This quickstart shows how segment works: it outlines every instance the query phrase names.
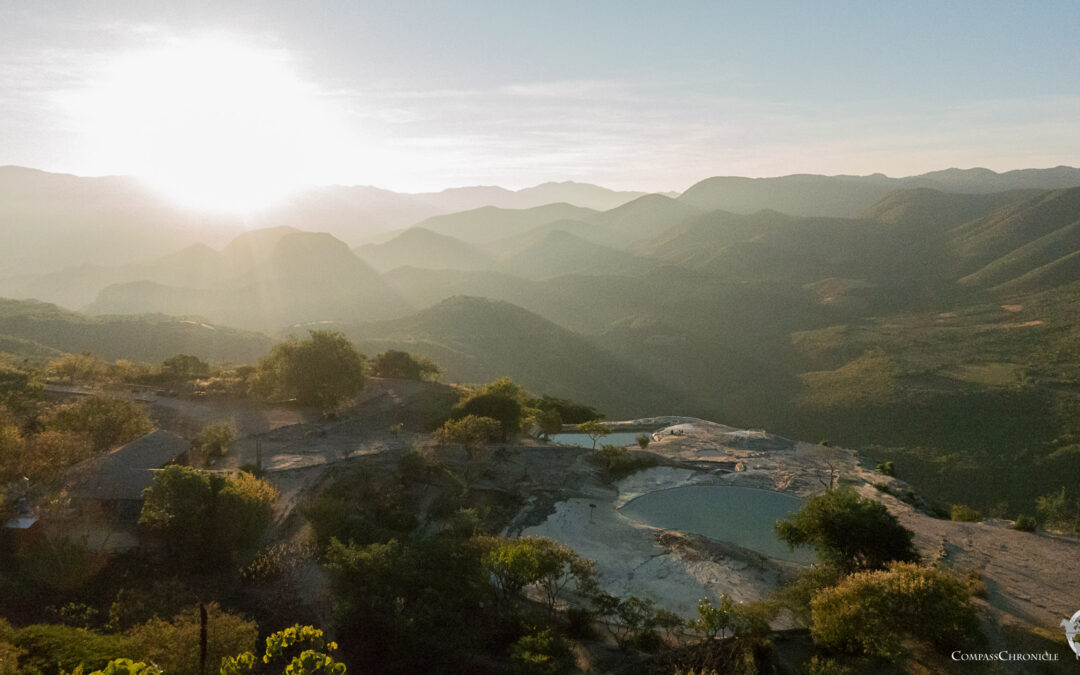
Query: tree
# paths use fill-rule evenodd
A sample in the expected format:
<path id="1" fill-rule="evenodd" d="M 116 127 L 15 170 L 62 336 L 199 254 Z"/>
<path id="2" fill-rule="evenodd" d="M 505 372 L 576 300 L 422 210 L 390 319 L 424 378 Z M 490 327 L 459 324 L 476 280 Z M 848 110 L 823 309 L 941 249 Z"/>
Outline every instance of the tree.
<path id="1" fill-rule="evenodd" d="M 190 606 L 170 619 L 154 618 L 125 632 L 130 655 L 140 660 L 154 663 L 167 673 L 181 675 L 199 675 L 200 647 L 200 610 L 198 606 Z M 206 604 L 207 616 L 207 664 L 217 666 L 223 659 L 255 648 L 258 632 L 256 623 L 221 609 L 217 602 Z"/>
<path id="2" fill-rule="evenodd" d="M 87 351 L 80 354 L 67 354 L 49 363 L 49 371 L 57 377 L 68 379 L 69 383 L 73 384 L 78 380 L 91 380 L 100 372 L 103 366 L 99 359 Z"/>
<path id="3" fill-rule="evenodd" d="M 592 439 L 592 449 L 596 450 L 596 445 L 600 438 L 602 438 L 610 434 L 612 430 L 595 420 L 590 420 L 578 426 L 579 431 Z"/>
<path id="4" fill-rule="evenodd" d="M 891 561 L 917 561 L 918 555 L 913 544 L 912 533 L 901 525 L 881 503 L 861 497 L 851 489 L 835 489 L 810 498 L 801 511 L 775 523 L 777 535 L 793 549 L 797 546 L 813 546 L 822 562 L 836 566 L 845 573 L 869 569 L 882 569 Z"/>
<path id="5" fill-rule="evenodd" d="M 130 442 L 148 433 L 153 428 L 150 419 L 142 407 L 134 401 L 106 396 L 93 396 L 83 398 L 56 411 L 46 422 L 46 427 L 50 429 L 85 434 L 90 440 L 95 451 L 102 452 L 116 446 Z"/>
<path id="6" fill-rule="evenodd" d="M 1065 487 L 1062 487 L 1059 492 L 1049 494 L 1039 497 L 1036 502 L 1036 509 L 1039 521 L 1045 528 L 1069 531 L 1080 530 L 1080 504 L 1068 498 Z"/>
<path id="7" fill-rule="evenodd" d="M 206 425 L 196 437 L 193 444 L 204 458 L 210 459 L 224 456 L 230 450 L 236 439 L 237 429 L 233 424 L 226 422 L 219 422 Z"/>
<path id="8" fill-rule="evenodd" d="M 499 440 L 505 442 L 520 430 L 523 413 L 522 405 L 516 398 L 503 391 L 490 391 L 475 394 L 454 406 L 451 412 L 451 419 L 456 420 L 471 416 L 494 419 L 500 424 L 500 433 Z"/>
<path id="9" fill-rule="evenodd" d="M 502 427 L 498 421 L 489 417 L 483 417 L 471 414 L 459 419 L 448 420 L 435 434 L 436 440 L 442 444 L 459 444 L 464 447 L 470 461 L 476 461 L 483 453 L 488 442 L 499 439 L 502 432 Z"/>
<path id="10" fill-rule="evenodd" d="M 303 405 L 315 406 L 324 412 L 330 412 L 344 401 L 358 393 L 363 387 L 364 358 L 342 333 L 330 331 L 311 331 L 309 337 L 302 341 L 292 337 L 276 346 L 259 363 L 253 387 L 256 392 L 269 399 L 281 401 L 294 400 Z"/>
<path id="11" fill-rule="evenodd" d="M 211 372 L 210 365 L 194 355 L 182 354 L 177 354 L 164 360 L 161 369 L 162 375 L 168 379 L 180 381 L 188 381 L 209 376 Z"/>
<path id="12" fill-rule="evenodd" d="M 169 466 L 157 473 L 151 487 L 146 491 L 139 524 L 146 535 L 163 546 L 168 560 L 209 568 L 237 553 L 251 550 L 257 543 L 270 518 L 278 493 L 275 488 L 247 473 L 226 476 L 181 466 Z"/>
<path id="13" fill-rule="evenodd" d="M 0 368 L 0 405 L 12 411 L 16 412 L 33 402 L 42 399 L 44 395 L 44 385 L 36 374 L 19 370 Z"/>
<path id="14" fill-rule="evenodd" d="M 548 410 L 540 409 L 534 418 L 534 420 L 541 433 L 543 440 L 548 441 L 551 435 L 559 433 L 562 427 L 562 420 L 559 411 L 553 408 Z"/>
<path id="15" fill-rule="evenodd" d="M 813 598 L 811 633 L 816 644 L 853 653 L 892 659 L 900 655 L 904 637 L 912 637 L 938 647 L 955 648 L 968 643 L 978 632 L 978 620 L 971 605 L 969 592 L 951 572 L 942 569 L 921 567 L 911 563 L 893 563 L 885 570 L 857 572 L 833 587 L 822 590 Z"/>
<path id="16" fill-rule="evenodd" d="M 564 424 L 580 424 L 588 421 L 600 419 L 604 416 L 594 408 L 568 400 L 549 396 L 545 394 L 539 398 L 528 401 L 528 406 L 543 411 L 556 411 Z"/>
<path id="17" fill-rule="evenodd" d="M 437 365 L 429 359 L 413 356 L 407 352 L 395 350 L 389 350 L 376 356 L 372 369 L 374 375 L 378 377 L 402 379 L 419 380 L 436 377 L 440 371 Z"/>
<path id="18" fill-rule="evenodd" d="M 553 632 L 551 628 L 537 628 L 520 638 L 511 648 L 511 658 L 519 672 L 529 675 L 558 675 L 572 671 L 575 664 L 574 656 L 569 644 L 564 638 Z"/>

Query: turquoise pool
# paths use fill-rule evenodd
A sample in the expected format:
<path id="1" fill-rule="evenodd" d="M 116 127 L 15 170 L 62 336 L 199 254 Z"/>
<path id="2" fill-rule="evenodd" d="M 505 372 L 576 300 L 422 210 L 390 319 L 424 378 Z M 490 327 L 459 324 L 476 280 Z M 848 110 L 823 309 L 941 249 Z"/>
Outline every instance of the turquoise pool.
<path id="1" fill-rule="evenodd" d="M 792 551 L 776 537 L 773 527 L 776 521 L 802 509 L 803 500 L 793 496 L 769 490 L 731 486 L 684 486 L 645 494 L 628 502 L 620 510 L 624 515 L 651 526 L 699 534 L 718 541 L 730 542 L 770 557 L 799 562 L 810 562 L 814 560 L 813 552 L 807 549 Z"/>

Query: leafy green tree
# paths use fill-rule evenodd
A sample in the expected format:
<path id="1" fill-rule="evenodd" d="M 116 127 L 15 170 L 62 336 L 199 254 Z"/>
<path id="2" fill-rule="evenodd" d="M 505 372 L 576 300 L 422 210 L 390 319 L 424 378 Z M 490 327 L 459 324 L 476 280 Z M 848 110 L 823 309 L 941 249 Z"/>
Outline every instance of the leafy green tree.
<path id="1" fill-rule="evenodd" d="M 559 411 L 553 408 L 551 409 L 540 409 L 536 414 L 533 419 L 541 434 L 542 439 L 545 441 L 549 440 L 551 435 L 557 434 L 561 431 L 563 423 Z"/>
<path id="2" fill-rule="evenodd" d="M 204 458 L 211 459 L 221 457 L 228 453 L 236 440 L 237 432 L 235 425 L 227 422 L 220 422 L 210 424 L 204 427 L 195 438 L 193 445 Z"/>
<path id="3" fill-rule="evenodd" d="M 96 357 L 88 352 L 84 352 L 80 354 L 67 354 L 49 363 L 49 372 L 57 377 L 67 379 L 71 385 L 79 381 L 93 380 L 99 375 L 103 368 L 102 362 Z"/>
<path id="4" fill-rule="evenodd" d="M 568 642 L 550 628 L 536 628 L 520 638 L 511 648 L 511 658 L 518 671 L 526 675 L 560 675 L 573 669 L 575 662 L 573 653 Z"/>
<path id="5" fill-rule="evenodd" d="M 154 618 L 125 632 L 128 654 L 139 660 L 154 663 L 167 673 L 181 675 L 199 675 L 201 620 L 199 606 L 191 606 L 170 619 Z M 215 602 L 206 605 L 207 615 L 207 664 L 212 667 L 220 663 L 223 658 L 254 649 L 258 635 L 258 628 L 255 622 L 224 610 Z"/>
<path id="6" fill-rule="evenodd" d="M 527 406 L 542 411 L 556 411 L 564 424 L 580 424 L 588 421 L 602 419 L 603 415 L 594 408 L 568 400 L 549 396 L 545 394 L 539 398 L 532 399 L 527 402 Z"/>
<path id="7" fill-rule="evenodd" d="M 904 637 L 917 639 L 937 647 L 954 649 L 969 643 L 978 634 L 979 624 L 966 588 L 951 572 L 942 569 L 921 567 L 912 563 L 892 563 L 888 569 L 858 572 L 844 579 L 836 586 L 822 590 L 813 600 L 811 632 L 816 644 L 857 654 L 893 659 L 901 656 Z"/>
<path id="8" fill-rule="evenodd" d="M 414 356 L 407 352 L 395 350 L 390 350 L 377 355 L 372 367 L 373 374 L 377 377 L 416 380 L 422 380 L 436 377 L 440 372 L 438 366 L 428 359 Z"/>
<path id="9" fill-rule="evenodd" d="M 42 399 L 44 395 L 44 384 L 36 373 L 0 367 L 0 405 L 16 413 L 24 409 L 30 404 Z"/>
<path id="10" fill-rule="evenodd" d="M 162 361 L 161 371 L 164 378 L 172 380 L 185 381 L 208 377 L 211 373 L 210 365 L 196 356 L 185 354 L 177 354 Z"/>
<path id="11" fill-rule="evenodd" d="M 578 430 L 589 437 L 592 442 L 592 449 L 596 450 L 596 445 L 600 438 L 605 437 L 611 433 L 611 429 L 595 420 L 591 420 L 578 425 Z"/>
<path id="12" fill-rule="evenodd" d="M 93 396 L 83 398 L 72 404 L 62 407 L 46 420 L 46 428 L 59 431 L 65 431 L 83 434 L 89 438 L 95 452 L 102 452 L 134 440 L 150 432 L 153 428 L 149 417 L 139 404 L 131 400 L 102 396 Z"/>
<path id="13" fill-rule="evenodd" d="M 482 559 L 482 564 L 492 575 L 504 599 L 509 602 L 520 598 L 526 587 L 535 586 L 541 593 L 550 612 L 554 612 L 562 594 L 571 583 L 575 583 L 580 587 L 590 587 L 596 576 L 595 562 L 579 557 L 572 549 L 550 539 L 539 537 L 528 537 L 516 539 L 492 538 L 485 539 L 487 550 Z"/>
<path id="14" fill-rule="evenodd" d="M 719 605 L 715 605 L 707 598 L 700 599 L 697 605 L 698 618 L 690 621 L 688 625 L 691 631 L 699 635 L 702 641 L 710 642 L 724 635 L 731 625 L 734 603 L 728 595 L 724 594 L 721 598 Z"/>
<path id="15" fill-rule="evenodd" d="M 1068 531 L 1080 531 L 1080 504 L 1068 497 L 1064 486 L 1058 492 L 1048 494 L 1038 498 L 1036 502 L 1036 510 L 1039 522 L 1046 528 Z"/>
<path id="16" fill-rule="evenodd" d="M 268 399 L 282 401 L 295 400 L 302 405 L 314 406 L 325 412 L 331 411 L 343 402 L 358 393 L 363 387 L 364 358 L 342 333 L 331 331 L 312 331 L 306 340 L 299 340 L 294 337 L 276 345 L 259 363 L 253 386 L 255 391 Z"/>
<path id="17" fill-rule="evenodd" d="M 164 549 L 166 559 L 181 563 L 209 568 L 237 553 L 253 550 L 269 522 L 278 493 L 275 488 L 247 473 L 226 476 L 181 466 L 169 466 L 157 473 L 152 486 L 147 489 L 139 522 L 144 534 Z"/>
<path id="18" fill-rule="evenodd" d="M 24 652 L 13 644 L 15 636 L 15 631 L 6 619 L 0 618 L 0 675 L 16 675 L 19 656 Z"/>
<path id="19" fill-rule="evenodd" d="M 832 489 L 808 499 L 802 510 L 776 523 L 776 534 L 793 549 L 798 546 L 810 546 L 815 548 L 820 561 L 834 566 L 846 573 L 862 570 L 882 569 L 891 561 L 917 561 L 918 555 L 913 544 L 913 536 L 881 503 L 860 497 L 853 489 Z"/>
<path id="20" fill-rule="evenodd" d="M 500 435 L 499 440 L 505 442 L 520 431 L 524 410 L 517 397 L 510 395 L 505 391 L 496 390 L 473 394 L 455 406 L 451 411 L 451 420 L 458 420 L 470 416 L 494 419 L 500 424 Z"/>
<path id="21" fill-rule="evenodd" d="M 448 420 L 435 434 L 435 440 L 441 444 L 459 444 L 464 447 L 470 465 L 475 464 L 484 454 L 488 443 L 501 437 L 502 431 L 502 425 L 495 419 L 470 414 L 458 419 Z"/>

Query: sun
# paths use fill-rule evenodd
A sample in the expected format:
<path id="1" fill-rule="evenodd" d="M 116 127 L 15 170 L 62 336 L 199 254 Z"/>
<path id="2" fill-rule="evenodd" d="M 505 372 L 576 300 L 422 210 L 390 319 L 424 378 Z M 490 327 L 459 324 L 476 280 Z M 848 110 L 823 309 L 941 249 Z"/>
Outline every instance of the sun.
<path id="1" fill-rule="evenodd" d="M 172 41 L 161 47 L 123 54 L 110 59 L 102 75 L 79 104 L 98 150 L 146 180 L 151 186 L 192 208 L 209 210 L 248 211 L 265 207 L 314 182 L 320 171 L 333 162 L 336 122 L 316 90 L 298 77 L 288 52 L 247 45 L 233 38 L 219 35 Z"/>

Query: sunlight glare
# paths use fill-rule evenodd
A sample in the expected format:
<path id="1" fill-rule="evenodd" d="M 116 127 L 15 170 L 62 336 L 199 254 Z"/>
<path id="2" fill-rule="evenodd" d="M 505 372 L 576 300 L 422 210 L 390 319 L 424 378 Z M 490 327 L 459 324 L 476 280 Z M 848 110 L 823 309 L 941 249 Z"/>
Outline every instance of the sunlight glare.
<path id="1" fill-rule="evenodd" d="M 91 134 L 101 151 L 111 153 L 156 189 L 194 209 L 246 211 L 267 206 L 302 188 L 316 183 L 333 161 L 329 151 L 342 139 L 332 112 L 313 88 L 296 77 L 286 52 L 249 46 L 226 37 L 216 36 L 173 42 L 164 47 L 121 55 L 111 60 L 101 80 L 78 105 L 90 113 Z"/>

